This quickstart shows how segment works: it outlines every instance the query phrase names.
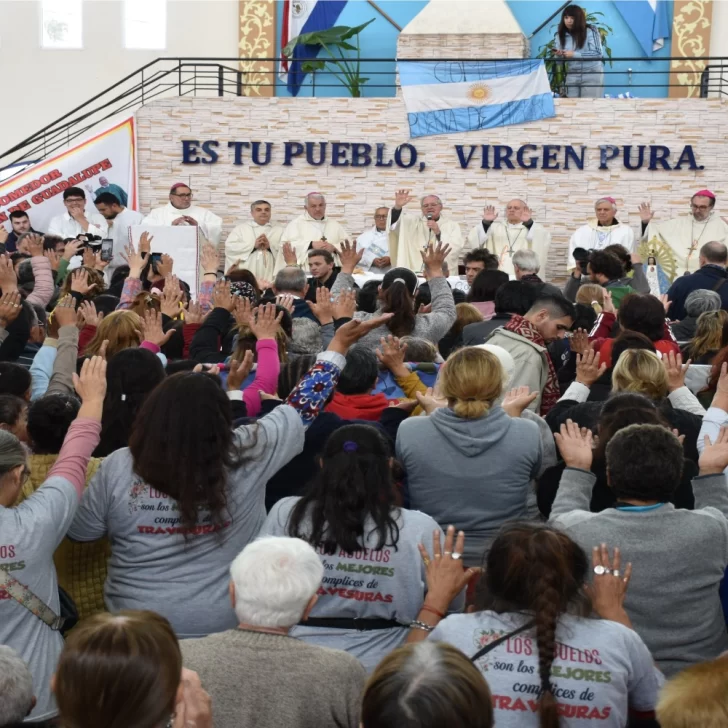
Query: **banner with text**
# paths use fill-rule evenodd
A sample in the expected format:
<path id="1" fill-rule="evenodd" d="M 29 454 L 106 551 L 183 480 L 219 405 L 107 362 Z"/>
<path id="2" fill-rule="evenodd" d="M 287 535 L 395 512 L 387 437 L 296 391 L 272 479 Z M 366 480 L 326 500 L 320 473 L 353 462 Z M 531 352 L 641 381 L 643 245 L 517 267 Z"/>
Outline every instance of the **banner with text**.
<path id="1" fill-rule="evenodd" d="M 64 213 L 63 191 L 70 187 L 78 187 L 84 190 L 87 199 L 86 211 L 95 212 L 93 201 L 98 194 L 107 191 L 121 198 L 120 202 L 131 209 L 137 209 L 138 203 L 134 117 L 130 117 L 105 131 L 90 138 L 50 159 L 38 163 L 0 184 L 0 222 L 10 231 L 9 214 L 16 210 L 26 211 L 35 230 L 45 232 L 52 217 Z"/>

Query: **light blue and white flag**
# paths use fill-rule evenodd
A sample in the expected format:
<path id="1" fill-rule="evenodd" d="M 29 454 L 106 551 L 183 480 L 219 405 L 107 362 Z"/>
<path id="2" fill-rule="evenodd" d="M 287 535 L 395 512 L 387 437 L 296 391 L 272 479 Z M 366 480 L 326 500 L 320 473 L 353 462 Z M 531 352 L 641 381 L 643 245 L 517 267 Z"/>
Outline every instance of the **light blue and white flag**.
<path id="1" fill-rule="evenodd" d="M 614 5 L 629 27 L 642 48 L 645 55 L 651 57 L 654 51 L 661 49 L 664 45 L 665 39 L 669 38 L 671 33 L 670 28 L 668 0 L 615 0 Z"/>
<path id="2" fill-rule="evenodd" d="M 555 116 L 554 101 L 543 59 L 528 60 L 453 62 L 437 61 L 417 62 L 401 61 L 398 68 L 405 106 L 407 111 L 411 137 L 470 131 L 508 125 L 519 124 Z"/>

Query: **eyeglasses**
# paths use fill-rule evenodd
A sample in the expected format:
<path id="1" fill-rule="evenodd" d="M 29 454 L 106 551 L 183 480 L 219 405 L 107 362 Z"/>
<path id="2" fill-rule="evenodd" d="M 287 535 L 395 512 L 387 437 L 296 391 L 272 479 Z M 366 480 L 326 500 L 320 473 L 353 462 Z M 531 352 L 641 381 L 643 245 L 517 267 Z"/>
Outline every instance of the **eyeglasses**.
<path id="1" fill-rule="evenodd" d="M 691 203 L 691 208 L 695 210 L 699 210 L 703 211 L 711 209 L 711 205 L 696 205 Z"/>
<path id="2" fill-rule="evenodd" d="M 190 198 L 192 197 L 192 193 L 181 193 L 173 192 L 172 195 L 175 196 L 183 198 Z"/>
<path id="3" fill-rule="evenodd" d="M 375 214 L 375 219 L 386 219 L 388 216 L 388 214 Z"/>

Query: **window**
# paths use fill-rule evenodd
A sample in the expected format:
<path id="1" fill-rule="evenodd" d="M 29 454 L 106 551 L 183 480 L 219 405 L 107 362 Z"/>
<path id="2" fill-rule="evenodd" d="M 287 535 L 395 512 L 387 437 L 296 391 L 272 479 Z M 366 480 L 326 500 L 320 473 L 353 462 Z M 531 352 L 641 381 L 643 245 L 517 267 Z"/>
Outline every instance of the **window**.
<path id="1" fill-rule="evenodd" d="M 166 45 L 166 6 L 167 0 L 125 0 L 124 7 L 125 47 L 129 49 L 164 49 Z"/>
<path id="2" fill-rule="evenodd" d="M 82 0 L 42 0 L 41 11 L 42 18 L 41 41 L 42 48 L 82 49 L 82 19 L 83 11 Z"/>

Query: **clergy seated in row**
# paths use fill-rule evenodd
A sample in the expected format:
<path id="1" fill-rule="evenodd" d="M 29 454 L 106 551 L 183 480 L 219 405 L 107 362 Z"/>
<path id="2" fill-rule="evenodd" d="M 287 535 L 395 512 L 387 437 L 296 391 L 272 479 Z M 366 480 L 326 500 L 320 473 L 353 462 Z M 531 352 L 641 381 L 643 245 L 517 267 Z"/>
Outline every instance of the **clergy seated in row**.
<path id="1" fill-rule="evenodd" d="M 256 279 L 271 281 L 276 273 L 276 263 L 280 252 L 281 238 L 283 231 L 282 227 L 271 222 L 272 211 L 270 203 L 265 200 L 255 200 L 250 207 L 252 219 L 236 226 L 225 241 L 225 271 L 229 270 L 234 265 L 252 272 Z"/>
<path id="2" fill-rule="evenodd" d="M 616 216 L 617 208 L 616 201 L 611 197 L 605 197 L 596 201 L 595 206 L 596 217 L 588 222 L 573 233 L 570 240 L 567 264 L 569 273 L 577 266 L 573 251 L 580 249 L 584 251 L 603 250 L 611 245 L 617 244 L 621 245 L 630 253 L 635 252 L 635 239 L 633 230 L 626 224 L 620 223 Z"/>
<path id="3" fill-rule="evenodd" d="M 690 199 L 690 213 L 663 221 L 657 221 L 649 203 L 641 203 L 640 210 L 642 233 L 640 243 L 640 253 L 643 259 L 654 258 L 654 263 L 670 282 L 686 273 L 693 273 L 701 267 L 699 251 L 708 242 L 728 243 L 728 224 L 715 212 L 716 198 L 715 194 L 708 190 L 700 190 Z"/>
<path id="4" fill-rule="evenodd" d="M 471 230 L 467 239 L 467 245 L 472 250 L 484 247 L 498 258 L 499 269 L 507 273 L 511 279 L 516 278 L 512 255 L 521 250 L 533 250 L 538 257 L 540 270 L 545 273 L 551 236 L 543 225 L 533 220 L 531 211 L 523 200 L 513 199 L 506 204 L 506 222 L 497 220 L 498 214 L 494 206 L 489 205 L 484 208 L 482 221 Z"/>
<path id="5" fill-rule="evenodd" d="M 448 245 L 451 251 L 446 260 L 449 270 L 457 272 L 461 251 L 464 243 L 459 224 L 442 214 L 443 205 L 439 197 L 432 195 L 422 197 L 420 203 L 420 215 L 403 213 L 404 206 L 415 199 L 408 189 L 401 189 L 396 192 L 394 205 L 389 212 L 387 223 L 387 230 L 395 234 L 390 239 L 390 256 L 392 265 L 396 267 L 404 267 L 416 272 L 423 268 L 422 251 L 429 245 L 440 241 Z"/>
<path id="6" fill-rule="evenodd" d="M 276 263 L 276 272 L 286 266 L 282 249 L 283 243 L 290 243 L 296 255 L 296 262 L 303 270 L 308 271 L 308 254 L 310 250 L 326 250 L 334 256 L 337 267 L 339 264 L 337 252 L 341 243 L 349 237 L 344 227 L 336 221 L 326 216 L 326 198 L 318 192 L 311 192 L 304 199 L 304 213 L 295 219 L 286 226 L 281 236 L 281 244 Z"/>
<path id="7" fill-rule="evenodd" d="M 143 219 L 142 224 L 153 226 L 183 226 L 190 225 L 197 226 L 203 237 L 216 246 L 220 241 L 223 219 L 206 209 L 192 204 L 193 193 L 189 186 L 181 182 L 173 185 L 170 190 L 168 204 L 154 209 Z"/>

